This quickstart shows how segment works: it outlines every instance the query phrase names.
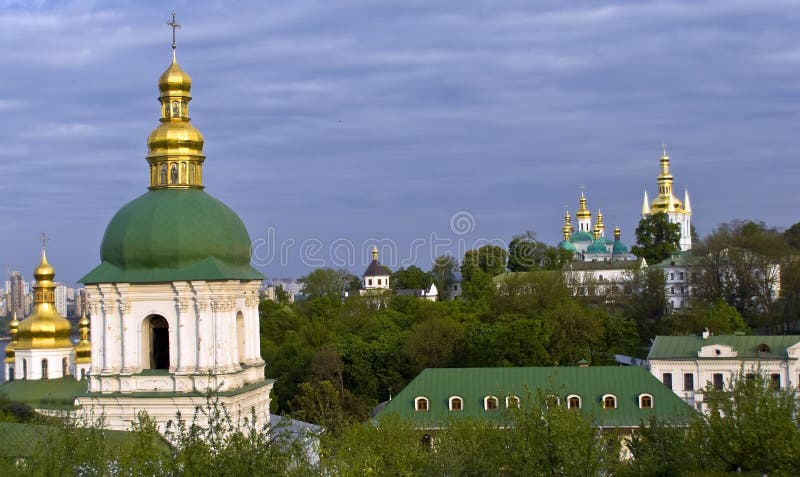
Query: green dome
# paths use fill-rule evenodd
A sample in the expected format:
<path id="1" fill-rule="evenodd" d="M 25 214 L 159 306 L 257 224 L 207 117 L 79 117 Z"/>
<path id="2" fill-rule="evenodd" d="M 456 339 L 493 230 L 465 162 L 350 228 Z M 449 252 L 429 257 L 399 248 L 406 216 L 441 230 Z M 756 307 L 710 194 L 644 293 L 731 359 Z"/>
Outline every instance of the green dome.
<path id="1" fill-rule="evenodd" d="M 586 242 L 591 242 L 594 240 L 593 236 L 590 232 L 584 231 L 574 233 L 570 239 L 571 243 Z"/>
<path id="2" fill-rule="evenodd" d="M 162 189 L 149 191 L 124 206 L 114 216 L 106 229 L 101 247 L 101 264 L 80 280 L 84 283 L 155 282 L 188 280 L 263 279 L 262 275 L 250 266 L 250 237 L 240 218 L 226 205 L 200 189 Z"/>
<path id="3" fill-rule="evenodd" d="M 587 248 L 586 253 L 589 254 L 603 254 L 607 253 L 607 250 L 605 242 L 602 238 L 598 238 Z"/>
<path id="4" fill-rule="evenodd" d="M 560 248 L 571 251 L 572 252 L 577 252 L 576 248 L 575 247 L 571 242 L 567 240 L 564 240 L 558 244 L 559 248 Z"/>
<path id="5" fill-rule="evenodd" d="M 629 250 L 627 246 L 620 240 L 615 240 L 614 243 L 612 251 L 613 256 L 614 255 L 620 255 L 629 254 Z"/>

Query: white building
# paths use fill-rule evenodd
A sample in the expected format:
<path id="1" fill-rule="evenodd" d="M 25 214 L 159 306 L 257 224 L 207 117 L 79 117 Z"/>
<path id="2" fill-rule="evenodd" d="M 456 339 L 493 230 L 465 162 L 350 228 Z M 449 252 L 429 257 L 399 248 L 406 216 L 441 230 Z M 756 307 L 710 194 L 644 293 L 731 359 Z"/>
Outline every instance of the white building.
<path id="1" fill-rule="evenodd" d="M 390 282 L 391 270 L 387 267 L 381 264 L 378 260 L 378 250 L 377 246 L 373 246 L 372 253 L 372 261 L 363 274 L 363 287 L 362 292 L 373 293 L 388 290 L 390 289 Z"/>
<path id="2" fill-rule="evenodd" d="M 761 372 L 771 380 L 776 387 L 797 387 L 800 383 L 800 336 L 711 335 L 706 332 L 699 336 L 657 336 L 651 348 L 648 357 L 651 373 L 685 401 L 700 410 L 704 410 L 703 391 L 708 384 L 717 389 L 724 389 L 736 374 L 743 370 L 746 374 Z"/>
<path id="3" fill-rule="evenodd" d="M 87 394 L 77 396 L 76 403 L 87 418 L 104 417 L 104 424 L 111 429 L 128 429 L 140 411 L 146 411 L 162 430 L 168 420 L 176 420 L 178 412 L 191 423 L 196 407 L 204 405 L 210 392 L 224 406 L 236 424 L 254 414 L 257 427 L 269 423 L 270 392 L 273 381 L 265 379 L 259 339 L 258 293 L 264 276 L 250 266 L 250 238 L 243 222 L 232 210 L 203 190 L 203 135 L 190 123 L 189 108 L 191 79 L 176 63 L 173 44 L 173 61 L 159 80 L 161 111 L 160 124 L 148 138 L 149 190 L 124 206 L 112 218 L 102 239 L 101 263 L 80 280 L 85 284 L 92 316 L 91 369 Z"/>

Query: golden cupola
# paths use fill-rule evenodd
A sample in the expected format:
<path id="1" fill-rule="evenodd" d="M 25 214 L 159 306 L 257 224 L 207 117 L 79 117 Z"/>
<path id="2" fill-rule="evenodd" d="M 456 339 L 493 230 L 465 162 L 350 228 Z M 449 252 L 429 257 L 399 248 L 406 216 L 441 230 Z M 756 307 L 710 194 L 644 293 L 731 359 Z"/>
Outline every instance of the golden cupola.
<path id="1" fill-rule="evenodd" d="M 16 312 L 14 312 L 12 321 L 9 323 L 9 327 L 11 342 L 6 346 L 5 353 L 5 363 L 15 363 L 15 348 L 18 342 L 18 330 L 20 323 L 17 318 Z"/>
<path id="2" fill-rule="evenodd" d="M 86 363 L 91 363 L 91 344 L 89 340 L 89 320 L 84 312 L 78 323 L 80 336 L 80 342 L 75 347 L 75 364 Z"/>
<path id="3" fill-rule="evenodd" d="M 563 240 L 569 240 L 571 236 L 573 231 L 573 227 L 571 223 L 571 217 L 567 209 L 564 218 L 564 225 L 562 226 L 562 230 Z"/>
<path id="4" fill-rule="evenodd" d="M 576 213 L 576 218 L 580 220 L 581 219 L 591 219 L 591 213 L 587 206 L 587 201 L 582 191 L 581 196 L 579 200 L 579 207 Z"/>
<path id="5" fill-rule="evenodd" d="M 150 189 L 172 189 L 203 188 L 202 177 L 202 165 L 205 159 L 203 152 L 204 137 L 191 123 L 188 106 L 191 99 L 191 77 L 181 69 L 176 60 L 175 42 L 173 37 L 173 51 L 172 62 L 159 79 L 158 85 L 160 94 L 158 99 L 161 104 L 161 112 L 160 125 L 149 135 L 147 160 L 150 167 Z"/>
<path id="6" fill-rule="evenodd" d="M 36 281 L 33 287 L 34 303 L 32 313 L 19 324 L 18 340 L 14 350 L 39 349 L 52 349 L 73 347 L 70 340 L 71 324 L 57 312 L 55 304 L 55 290 L 56 286 L 54 282 L 55 272 L 52 266 L 47 262 L 45 250 L 43 249 L 40 264 L 34 269 L 34 277 Z"/>
<path id="7" fill-rule="evenodd" d="M 657 178 L 658 196 L 652 203 L 649 209 L 651 213 L 666 212 L 683 212 L 683 206 L 681 202 L 673 193 L 673 177 L 669 169 L 669 158 L 664 147 L 662 156 L 660 158 L 660 172 Z M 643 207 L 643 214 L 645 213 Z"/>

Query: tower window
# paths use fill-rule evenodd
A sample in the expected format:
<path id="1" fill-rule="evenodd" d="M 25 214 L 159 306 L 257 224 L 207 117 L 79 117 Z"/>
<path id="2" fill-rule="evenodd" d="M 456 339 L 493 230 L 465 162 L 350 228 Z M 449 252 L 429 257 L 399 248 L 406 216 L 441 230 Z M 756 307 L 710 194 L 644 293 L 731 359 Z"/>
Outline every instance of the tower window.
<path id="1" fill-rule="evenodd" d="M 49 376 L 48 361 L 47 359 L 42 359 L 41 364 L 42 375 L 41 379 L 48 379 Z"/>
<path id="2" fill-rule="evenodd" d="M 68 374 L 68 361 L 66 357 L 65 356 L 62 360 L 62 377 L 67 376 Z"/>
<path id="3" fill-rule="evenodd" d="M 167 370 L 170 364 L 169 335 L 169 326 L 167 320 L 163 317 L 159 315 L 153 315 L 145 319 L 143 326 L 144 338 L 142 341 L 143 348 L 141 357 L 150 361 L 143 363 L 143 368 Z"/>
<path id="4" fill-rule="evenodd" d="M 172 117 L 179 117 L 180 115 L 180 105 L 178 101 L 173 101 L 172 104 Z"/>
<path id="5" fill-rule="evenodd" d="M 162 165 L 160 169 L 160 179 L 159 183 L 163 185 L 167 184 L 167 167 L 166 165 Z"/>

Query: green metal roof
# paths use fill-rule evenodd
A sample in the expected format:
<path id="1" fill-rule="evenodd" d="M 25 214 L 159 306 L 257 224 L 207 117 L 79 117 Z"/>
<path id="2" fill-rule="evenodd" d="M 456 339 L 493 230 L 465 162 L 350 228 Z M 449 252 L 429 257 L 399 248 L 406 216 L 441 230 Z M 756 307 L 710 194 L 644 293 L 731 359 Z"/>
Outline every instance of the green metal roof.
<path id="1" fill-rule="evenodd" d="M 64 378 L 43 380 L 19 380 L 8 381 L 0 384 L 0 394 L 4 394 L 9 400 L 28 404 L 35 408 L 42 409 L 73 409 L 76 395 L 86 393 L 88 385 L 88 380 L 77 381 L 73 377 L 69 376 Z"/>
<path id="2" fill-rule="evenodd" d="M 732 347 L 737 353 L 737 358 L 754 359 L 784 359 L 788 357 L 786 349 L 800 341 L 800 335 L 769 336 L 757 335 L 712 335 L 705 339 L 697 335 L 688 336 L 657 336 L 648 355 L 648 360 L 659 359 L 731 359 L 729 358 L 698 358 L 697 353 L 702 347 L 712 345 L 726 345 Z M 760 344 L 765 344 L 771 349 L 769 353 L 759 353 Z"/>
<path id="3" fill-rule="evenodd" d="M 593 242 L 586 250 L 586 254 L 602 254 L 607 253 L 607 248 L 605 242 L 602 238 L 599 238 Z"/>
<path id="4" fill-rule="evenodd" d="M 613 246 L 612 251 L 613 255 L 629 254 L 629 248 L 620 240 L 615 240 Z"/>
<path id="5" fill-rule="evenodd" d="M 594 238 L 591 232 L 582 231 L 581 232 L 577 232 L 572 235 L 570 239 L 571 243 L 584 242 L 593 242 Z"/>
<path id="6" fill-rule="evenodd" d="M 658 268 L 663 268 L 675 266 L 688 266 L 692 265 L 693 260 L 693 256 L 691 250 L 685 251 L 677 251 L 673 252 L 669 258 L 657 264 L 653 265 L 653 267 Z"/>
<path id="7" fill-rule="evenodd" d="M 379 421 L 384 415 L 395 414 L 421 428 L 438 428 L 446 425 L 449 418 L 482 417 L 501 423 L 504 415 L 501 409 L 489 411 L 484 409 L 484 397 L 490 395 L 498 397 L 501 408 L 505 407 L 505 398 L 510 395 L 525 397 L 528 392 L 557 395 L 564 406 L 569 395 L 575 394 L 581 397 L 583 413 L 592 416 L 595 425 L 605 427 L 638 427 L 641 421 L 653 416 L 675 422 L 685 422 L 695 411 L 642 367 L 538 367 L 496 368 L 430 368 L 423 371 L 387 404 L 375 418 Z M 614 394 L 617 399 L 617 409 L 603 409 L 602 398 L 605 394 Z M 653 409 L 639 409 L 639 394 L 650 394 L 653 399 Z M 463 411 L 449 411 L 450 396 L 459 396 L 464 400 Z M 421 396 L 429 399 L 429 411 L 416 411 L 414 400 Z"/>
<path id="8" fill-rule="evenodd" d="M 562 240 L 558 245 L 560 248 L 574 252 L 576 252 L 577 251 L 575 247 L 571 242 L 567 240 Z"/>
<path id="9" fill-rule="evenodd" d="M 105 232 L 101 248 L 101 264 L 78 281 L 85 283 L 145 283 L 193 280 L 263 279 L 263 275 L 250 266 L 250 238 L 240 218 L 228 207 L 202 190 L 192 189 L 179 190 L 162 189 L 149 191 L 121 208 L 111 220 Z"/>

